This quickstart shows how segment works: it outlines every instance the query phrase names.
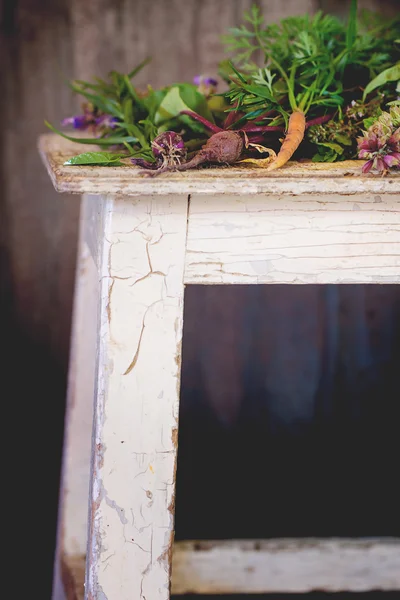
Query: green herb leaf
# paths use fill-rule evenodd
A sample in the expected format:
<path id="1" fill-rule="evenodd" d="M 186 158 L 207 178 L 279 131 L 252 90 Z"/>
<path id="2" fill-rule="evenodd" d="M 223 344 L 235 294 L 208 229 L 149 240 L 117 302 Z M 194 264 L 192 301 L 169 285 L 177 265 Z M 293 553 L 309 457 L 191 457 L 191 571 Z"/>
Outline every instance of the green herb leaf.
<path id="1" fill-rule="evenodd" d="M 363 120 L 363 125 L 366 130 L 368 130 L 376 121 L 378 117 L 370 117 Z"/>
<path id="2" fill-rule="evenodd" d="M 149 140 L 147 140 L 140 127 L 132 123 L 119 122 L 118 127 L 122 129 L 126 129 L 131 136 L 133 140 L 138 141 L 143 148 L 147 148 L 149 145 Z M 128 138 L 124 141 L 130 141 Z"/>
<path id="3" fill-rule="evenodd" d="M 229 65 L 232 70 L 239 78 L 242 83 L 246 83 L 246 81 L 243 77 L 241 73 L 237 70 L 231 61 L 229 61 Z"/>
<path id="4" fill-rule="evenodd" d="M 178 84 L 180 95 L 184 103 L 193 111 L 209 120 L 210 122 L 214 123 L 214 119 L 208 105 L 208 102 L 205 96 L 197 90 L 197 87 L 191 84 Z"/>
<path id="5" fill-rule="evenodd" d="M 266 86 L 262 86 L 252 85 L 243 84 L 243 89 L 254 95 L 265 99 L 270 101 L 271 102 L 275 102 L 275 98 L 274 97 Z"/>
<path id="6" fill-rule="evenodd" d="M 400 80 L 400 61 L 389 68 L 384 70 L 367 85 L 364 91 L 363 100 L 365 100 L 368 94 L 377 88 L 389 82 L 392 82 Z"/>
<path id="7" fill-rule="evenodd" d="M 340 156 L 334 149 L 327 147 L 320 147 L 326 144 L 319 144 L 318 153 L 313 156 L 312 159 L 313 162 L 335 162 L 336 160 L 340 160 Z"/>
<path id="8" fill-rule="evenodd" d="M 124 76 L 123 79 L 124 82 L 128 91 L 132 98 L 138 106 L 142 107 L 143 104 L 138 95 L 130 80 L 128 76 Z"/>
<path id="9" fill-rule="evenodd" d="M 346 48 L 349 55 L 353 49 L 357 34 L 357 0 L 351 0 L 349 19 L 347 24 L 346 41 Z"/>
<path id="10" fill-rule="evenodd" d="M 321 153 L 315 154 L 312 158 L 312 162 L 335 162 L 339 156 L 333 152 L 334 151 L 324 154 L 319 154 Z"/>
<path id="11" fill-rule="evenodd" d="M 335 138 L 338 143 L 347 146 L 351 146 L 352 144 L 352 140 L 347 136 L 343 134 L 337 133 L 336 132 Z"/>
<path id="12" fill-rule="evenodd" d="M 97 94 L 92 94 L 88 92 L 84 89 L 78 86 L 71 83 L 70 86 L 73 91 L 83 96 L 99 109 L 105 113 L 121 119 L 123 118 L 123 114 L 117 101 L 111 98 L 106 98 L 105 96 L 101 96 Z"/>
<path id="13" fill-rule="evenodd" d="M 151 58 L 149 57 L 145 59 L 136 67 L 128 74 L 129 79 L 132 79 L 139 71 L 143 69 L 143 67 L 147 65 L 150 61 L 151 63 Z"/>
<path id="14" fill-rule="evenodd" d="M 120 166 L 124 164 L 118 160 L 126 155 L 124 155 L 106 152 L 87 152 L 75 156 L 64 162 L 64 165 L 89 165 L 112 166 Z"/>
<path id="15" fill-rule="evenodd" d="M 339 155 L 340 155 L 343 153 L 343 149 L 339 144 L 332 142 L 321 142 L 317 144 L 320 146 L 322 146 L 328 148 L 332 150 Z"/>
<path id="16" fill-rule="evenodd" d="M 154 90 L 149 86 L 149 93 L 142 98 L 143 105 L 148 113 L 148 118 L 154 121 L 154 117 L 158 109 L 158 108 L 168 91 L 168 90 L 164 88 L 159 90 Z"/>
<path id="17" fill-rule="evenodd" d="M 193 111 L 214 123 L 213 117 L 208 107 L 206 99 L 194 86 L 187 84 L 179 84 L 171 88 L 162 100 L 154 117 L 154 124 L 157 126 L 164 124 L 165 122 L 178 117 L 190 126 L 193 131 L 204 131 L 204 126 L 194 123 L 192 119 L 184 115 L 180 115 L 181 111 Z"/>
<path id="18" fill-rule="evenodd" d="M 84 144 L 87 144 L 103 146 L 108 146 L 122 144 L 125 142 L 132 143 L 137 143 L 138 139 L 134 137 L 130 136 L 113 136 L 102 138 L 87 138 L 73 137 L 68 135 L 57 129 L 48 122 L 44 121 L 45 125 L 52 131 L 57 134 L 73 142 Z"/>

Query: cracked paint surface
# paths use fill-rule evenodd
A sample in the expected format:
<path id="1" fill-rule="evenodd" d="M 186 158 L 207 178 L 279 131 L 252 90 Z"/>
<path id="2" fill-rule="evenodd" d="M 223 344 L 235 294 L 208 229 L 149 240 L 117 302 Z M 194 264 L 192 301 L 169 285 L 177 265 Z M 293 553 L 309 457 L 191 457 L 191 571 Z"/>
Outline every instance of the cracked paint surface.
<path id="1" fill-rule="evenodd" d="M 274 284 L 399 283 L 400 226 L 398 216 L 400 205 L 399 196 L 383 196 L 385 203 L 377 203 L 375 195 L 364 193 L 350 197 L 337 194 L 317 197 L 307 194 L 300 197 L 277 195 L 250 197 L 225 196 L 223 203 L 217 198 L 192 195 L 185 267 L 185 284 Z"/>
<path id="2" fill-rule="evenodd" d="M 78 169 L 71 171 L 70 166 L 64 166 L 65 161 L 81 150 L 77 145 L 53 134 L 46 134 L 40 137 L 39 149 L 42 159 L 57 190 L 70 193 L 112 194 L 142 197 L 146 195 L 171 196 L 184 195 L 188 193 L 202 193 L 210 196 L 232 194 L 243 197 L 254 196 L 261 194 L 282 194 L 289 195 L 341 193 L 349 195 L 357 193 L 390 194 L 398 194 L 400 187 L 400 174 L 394 173 L 384 178 L 361 174 L 362 161 L 345 161 L 337 163 L 302 163 L 291 161 L 282 169 L 265 173 L 265 169 L 253 168 L 243 165 L 226 168 L 217 167 L 173 173 L 157 178 L 149 178 L 141 177 L 138 168 L 131 165 L 129 169 L 116 167 L 103 168 L 83 165 Z"/>
<path id="3" fill-rule="evenodd" d="M 88 598 L 128 600 L 167 600 L 169 596 L 169 581 L 173 529 L 180 372 L 180 353 L 183 318 L 183 280 L 187 222 L 188 197 L 181 196 L 174 199 L 144 197 L 140 200 L 129 198 L 107 199 L 104 204 L 105 222 L 101 279 L 101 320 L 99 328 L 99 367 L 95 427 L 92 499 L 87 586 Z"/>

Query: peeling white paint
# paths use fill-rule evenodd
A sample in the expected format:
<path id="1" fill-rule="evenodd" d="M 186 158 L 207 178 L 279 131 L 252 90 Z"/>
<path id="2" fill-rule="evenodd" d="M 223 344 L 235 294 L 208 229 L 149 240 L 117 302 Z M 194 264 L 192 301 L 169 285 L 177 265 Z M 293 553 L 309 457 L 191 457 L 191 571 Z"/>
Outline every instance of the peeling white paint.
<path id="1" fill-rule="evenodd" d="M 364 592 L 373 590 L 400 591 L 400 539 L 322 539 L 243 540 L 204 542 L 179 542 L 175 548 L 173 564 L 173 582 L 172 591 L 175 595 L 192 593 L 205 594 L 305 593 L 314 591 L 335 592 Z"/>
<path id="2" fill-rule="evenodd" d="M 138 202 L 128 198 L 109 198 L 104 202 L 105 222 L 103 237 L 103 258 L 100 276 L 101 283 L 97 399 L 95 410 L 90 520 L 86 593 L 89 600 L 98 599 L 100 589 L 107 599 L 167 600 L 169 596 L 169 579 L 173 534 L 173 515 L 180 372 L 180 351 L 183 315 L 183 277 L 187 222 L 187 197 L 168 200 L 145 197 Z"/>
<path id="3" fill-rule="evenodd" d="M 323 203 L 308 194 L 299 198 L 271 195 L 260 195 L 254 198 L 225 195 L 222 199 L 218 197 L 205 197 L 194 194 L 191 198 L 185 271 L 185 284 L 258 284 L 291 283 L 297 284 L 326 283 L 398 283 L 400 279 L 400 195 L 383 196 L 379 204 L 371 195 L 357 195 L 357 204 L 342 195 L 326 195 Z"/>
<path id="4" fill-rule="evenodd" d="M 72 193 L 110 194 L 124 196 L 202 194 L 215 196 L 228 194 L 242 196 L 252 196 L 262 194 L 282 194 L 298 196 L 305 194 L 340 194 L 349 195 L 349 205 L 353 205 L 354 199 L 350 196 L 357 193 L 386 194 L 400 194 L 400 173 L 393 173 L 383 178 L 374 174 L 362 175 L 361 170 L 363 161 L 345 161 L 333 164 L 329 163 L 303 163 L 289 162 L 284 168 L 271 172 L 255 167 L 237 165 L 228 168 L 218 167 L 174 173 L 167 173 L 155 178 L 142 177 L 138 168 L 129 163 L 129 158 L 124 167 L 64 166 L 64 162 L 72 156 L 82 151 L 80 146 L 53 134 L 44 134 L 39 141 L 39 150 L 50 177 L 57 191 Z M 88 146 L 87 150 L 97 150 L 96 146 Z"/>
<path id="5" fill-rule="evenodd" d="M 84 555 L 87 536 L 86 600 L 168 600 L 173 523 L 184 283 L 220 284 L 247 283 L 400 283 L 400 174 L 389 178 L 358 177 L 359 163 L 342 163 L 334 170 L 323 165 L 290 165 L 281 172 L 255 174 L 247 169 L 211 169 L 151 179 L 141 178 L 133 168 L 62 167 L 65 158 L 76 151 L 57 136 L 42 136 L 41 152 L 56 188 L 61 191 L 90 192 L 100 195 L 85 196 L 81 219 L 80 272 L 77 281 L 71 363 L 62 520 L 61 554 L 72 563 Z M 277 540 L 260 544 L 261 552 L 245 543 L 217 544 L 199 553 L 195 546 L 177 544 L 174 562 L 173 591 L 298 592 L 320 588 L 328 590 L 399 589 L 399 544 L 377 539 L 373 546 L 322 539 L 318 545 Z M 92 400 L 95 404 L 91 476 L 89 470 Z M 88 537 L 86 501 L 89 478 L 91 482 Z M 188 215 L 188 195 L 192 194 Z"/>

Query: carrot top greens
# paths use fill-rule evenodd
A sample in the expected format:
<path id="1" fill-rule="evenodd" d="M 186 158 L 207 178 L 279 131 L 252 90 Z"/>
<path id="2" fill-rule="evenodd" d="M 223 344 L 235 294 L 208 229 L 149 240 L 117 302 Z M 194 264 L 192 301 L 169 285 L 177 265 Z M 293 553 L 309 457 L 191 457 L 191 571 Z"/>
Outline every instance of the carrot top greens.
<path id="1" fill-rule="evenodd" d="M 239 133 L 242 141 L 240 157 L 234 152 L 222 152 L 221 156 L 236 156 L 235 160 L 251 157 L 262 158 L 264 151 L 272 156 L 279 152 L 273 168 L 281 167 L 293 155 L 318 161 L 333 161 L 366 156 L 356 139 L 368 135 L 368 131 L 384 113 L 393 114 L 390 108 L 400 97 L 400 14 L 391 20 L 369 11 L 358 12 L 356 0 L 349 0 L 348 17 L 344 22 L 332 15 L 319 12 L 314 15 L 289 17 L 274 24 L 268 24 L 257 6 L 244 14 L 243 25 L 229 30 L 222 40 L 231 59 L 220 61 L 219 75 L 226 90 L 217 93 L 216 79 L 197 76 L 192 83 L 178 83 L 158 89 L 139 90 L 134 84 L 134 78 L 149 61 L 144 61 L 127 75 L 112 71 L 107 81 L 96 78 L 93 82 L 77 81 L 70 82 L 71 90 L 85 98 L 82 113 L 64 120 L 62 125 L 90 133 L 85 137 L 70 135 L 46 123 L 49 128 L 63 136 L 83 144 L 95 144 L 107 149 L 108 154 L 92 152 L 74 157 L 70 164 L 87 164 L 120 165 L 122 159 L 128 157 L 144 168 L 160 167 L 160 154 L 155 147 L 155 140 L 176 140 L 170 133 L 175 131 L 185 148 L 184 153 L 171 142 L 165 146 L 162 156 L 162 171 L 181 168 L 184 161 L 194 165 L 209 161 L 204 153 L 200 162 L 191 160 L 212 134 L 234 130 L 235 136 L 219 136 L 219 143 L 237 143 Z M 400 165 L 400 133 L 395 118 L 391 136 L 379 137 L 379 127 L 375 127 L 377 160 L 371 159 L 370 168 L 385 172 Z M 207 146 L 215 155 L 211 139 Z M 259 160 L 261 167 L 269 161 Z M 167 138 L 158 138 L 167 131 Z"/>
<path id="2" fill-rule="evenodd" d="M 307 135 L 308 146 L 303 147 L 305 156 L 313 156 L 315 160 L 335 160 L 355 155 L 355 138 L 363 124 L 363 119 L 378 114 L 382 104 L 396 98 L 396 83 L 400 78 L 400 16 L 389 20 L 365 11 L 357 18 L 357 0 L 351 0 L 348 22 L 342 22 L 336 17 L 319 12 L 313 16 L 288 17 L 278 24 L 266 25 L 258 7 L 253 7 L 244 17 L 245 23 L 239 28 L 232 29 L 224 39 L 227 50 L 233 54 L 233 61 L 225 61 L 220 68 L 220 74 L 230 84 L 226 96 L 235 107 L 244 111 L 244 118 L 262 125 L 268 123 L 278 125 L 284 121 L 287 127 L 288 118 L 293 111 L 302 111 L 316 125 L 309 128 Z M 331 114 L 330 124 L 322 125 L 317 118 Z M 354 102 L 358 108 L 354 112 Z"/>

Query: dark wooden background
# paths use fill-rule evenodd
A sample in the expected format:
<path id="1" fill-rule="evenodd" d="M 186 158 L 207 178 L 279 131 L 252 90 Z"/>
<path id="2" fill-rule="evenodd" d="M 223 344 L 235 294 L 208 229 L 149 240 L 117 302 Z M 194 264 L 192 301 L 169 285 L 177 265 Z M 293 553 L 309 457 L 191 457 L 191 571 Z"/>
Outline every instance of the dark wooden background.
<path id="1" fill-rule="evenodd" d="M 0 143 L 0 248 L 2 379 L 3 419 L 6 443 L 5 464 L 12 490 L 25 490 L 21 501 L 27 518 L 23 529 L 29 540 L 41 539 L 40 566 L 32 575 L 31 586 L 49 597 L 54 542 L 75 262 L 79 198 L 56 194 L 36 153 L 37 136 L 44 131 L 43 119 L 56 123 L 78 107 L 63 78 L 89 78 L 93 75 L 105 75 L 110 69 L 127 70 L 151 54 L 153 61 L 140 76 L 139 83 L 157 86 L 177 80 L 190 80 L 198 73 L 213 75 L 222 52 L 219 36 L 230 26 L 237 25 L 252 0 L 152 0 L 0 0 L 0 119 L 2 135 Z M 302 525 L 297 512 L 309 501 L 298 499 L 298 486 L 315 479 L 315 469 L 310 469 L 304 481 L 280 481 L 271 456 L 280 456 L 279 471 L 293 472 L 293 454 L 307 463 L 314 452 L 317 437 L 298 454 L 296 438 L 283 436 L 271 447 L 271 437 L 266 436 L 263 391 L 257 390 L 258 375 L 244 370 L 250 306 L 255 306 L 261 321 L 268 322 L 263 298 L 254 290 L 211 290 L 195 288 L 189 291 L 186 307 L 185 354 L 187 365 L 184 374 L 180 467 L 182 472 L 178 494 L 177 534 L 196 537 L 265 534 L 258 519 L 266 501 L 259 484 L 266 476 L 274 482 L 268 510 L 278 511 L 283 496 L 287 498 L 287 519 L 278 518 L 267 534 L 284 534 L 284 520 L 291 535 L 309 533 L 310 520 Z M 257 0 L 270 22 L 287 15 L 324 8 L 343 15 L 349 2 L 337 0 Z M 397 0 L 361 0 L 359 5 L 393 14 L 400 8 Z M 333 445 L 332 461 L 345 453 L 352 438 L 348 431 L 348 441 L 341 446 Z M 201 494 L 198 479 L 211 477 L 206 497 Z M 290 518 L 290 498 L 297 498 L 296 517 Z M 253 352 L 262 357 L 266 346 L 252 344 Z M 254 468 L 243 472 L 249 456 L 254 456 Z M 323 527 L 314 522 L 316 533 L 329 534 Z M 204 455 L 197 451 L 204 444 L 209 449 Z M 17 493 L 8 495 L 10 509 Z M 261 371 L 268 357 L 258 362 Z M 322 485 L 335 488 L 322 477 Z M 190 509 L 179 508 L 188 500 Z M 208 343 L 214 350 L 205 352 Z"/>

